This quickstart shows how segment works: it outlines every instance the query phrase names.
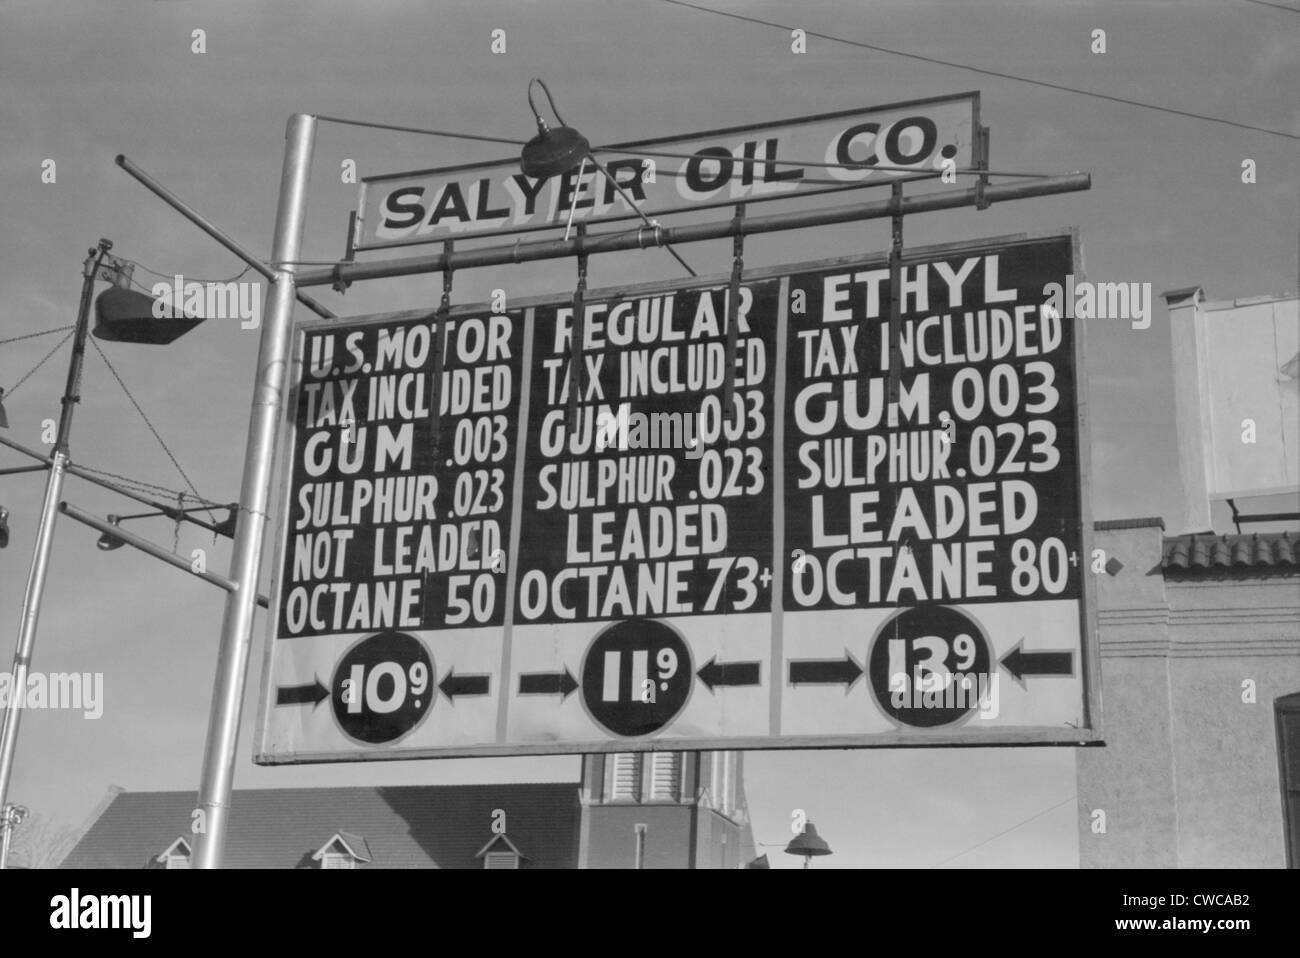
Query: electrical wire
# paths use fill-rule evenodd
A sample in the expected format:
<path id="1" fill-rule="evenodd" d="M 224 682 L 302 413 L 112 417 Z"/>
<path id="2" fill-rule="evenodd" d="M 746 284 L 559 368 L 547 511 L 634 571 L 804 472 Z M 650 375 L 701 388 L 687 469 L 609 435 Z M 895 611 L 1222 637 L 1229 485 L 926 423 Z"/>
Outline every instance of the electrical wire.
<path id="1" fill-rule="evenodd" d="M 115 473 L 78 462 L 77 469 L 101 477 L 105 484 L 120 490 L 125 490 L 150 497 L 171 499 L 186 495 L 169 487 Z M 225 508 L 225 504 L 189 493 L 187 497 L 206 507 Z"/>
<path id="2" fill-rule="evenodd" d="M 1291 7 L 1276 3 L 1268 2 L 1268 0 L 1240 0 L 1243 2 L 1252 3 L 1261 6 L 1269 7 L 1293 13 L 1300 13 L 1300 8 Z"/>
<path id="3" fill-rule="evenodd" d="M 250 265 L 245 267 L 242 271 L 234 276 L 224 279 L 206 279 L 194 277 L 182 277 L 185 281 L 205 285 L 222 284 L 237 281 L 254 268 Z M 125 260 L 125 262 L 131 263 L 137 268 L 152 275 L 169 280 L 175 280 L 175 274 L 169 275 L 154 270 L 137 261 L 131 260 Z"/>
<path id="4" fill-rule="evenodd" d="M 51 358 L 74 336 L 75 328 L 73 332 L 68 332 L 58 344 L 54 347 L 11 388 L 3 393 L 6 398 L 10 398 L 20 387 Z"/>
<path id="5" fill-rule="evenodd" d="M 872 51 L 967 71 L 982 75 L 1024 83 L 1068 93 L 1233 127 L 1299 141 L 1300 135 L 1216 117 L 1064 85 L 928 56 L 799 28 L 808 36 Z M 715 9 L 681 0 L 657 0 L 660 2 L 718 16 L 779 29 L 787 33 L 796 28 L 759 18 Z"/>
<path id="6" fill-rule="evenodd" d="M 151 432 L 196 499 L 204 500 L 198 492 L 189 476 L 185 471 L 154 425 L 130 391 L 126 384 L 102 349 L 94 339 L 89 339 L 93 346 L 104 362 L 115 379 Z M 215 522 L 216 518 L 209 508 L 208 513 L 211 520 Z"/>
<path id="7" fill-rule="evenodd" d="M 63 326 L 54 328 L 34 333 L 31 333 L 4 339 L 0 339 L 0 345 L 5 345 L 16 342 L 40 337 L 58 332 L 70 330 L 75 328 L 75 323 Z"/>
<path id="8" fill-rule="evenodd" d="M 318 121 L 338 124 L 436 136 L 458 139 L 497 143 L 516 146 L 524 146 L 526 141 L 489 136 L 390 124 L 320 115 L 315 115 Z"/>
<path id="9" fill-rule="evenodd" d="M 1075 800 L 1075 796 L 1071 796 L 1054 805 L 1043 810 L 1028 818 L 990 837 L 979 843 L 968 848 L 963 851 L 929 867 L 937 868 L 949 863 L 1025 825 Z"/>
<path id="10" fill-rule="evenodd" d="M 524 145 L 523 141 L 444 130 L 415 127 L 331 117 L 317 116 L 317 120 L 328 121 L 343 125 L 351 125 L 455 139 L 495 142 L 518 146 Z M 787 159 L 770 160 L 758 157 L 733 157 L 730 161 L 742 165 L 766 164 L 860 171 L 864 170 L 889 172 L 918 173 L 929 172 L 915 167 L 899 167 L 882 165 Z M 661 150 L 639 149 L 611 146 L 591 147 L 590 152 L 678 159 L 695 159 L 695 155 Z M 952 172 L 961 175 L 981 175 L 1007 177 L 1048 178 L 1055 174 L 1011 171 L 990 171 L 968 168 L 956 168 Z M 838 180 L 818 180 L 803 178 L 802 183 L 839 186 L 852 185 Z M 663 175 L 678 177 L 685 175 L 674 171 L 662 171 Z M 704 159 L 722 159 L 712 157 Z"/>

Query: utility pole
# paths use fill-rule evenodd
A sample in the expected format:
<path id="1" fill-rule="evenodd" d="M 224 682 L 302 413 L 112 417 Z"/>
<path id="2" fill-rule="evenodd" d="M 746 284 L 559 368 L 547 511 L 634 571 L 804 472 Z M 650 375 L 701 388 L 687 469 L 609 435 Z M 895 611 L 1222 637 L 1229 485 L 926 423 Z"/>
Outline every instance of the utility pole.
<path id="1" fill-rule="evenodd" d="M 0 730 L 0 811 L 5 813 L 5 841 L 0 848 L 0 870 L 6 866 L 9 830 L 7 804 L 22 708 L 24 707 L 28 670 L 30 666 L 60 499 L 69 458 L 69 439 L 75 405 L 80 401 L 79 393 L 94 284 L 99 269 L 112 244 L 108 239 L 101 239 L 97 248 L 90 250 L 83 267 L 83 283 L 71 357 L 54 451 L 50 465 L 31 566 L 23 601 L 18 638 L 11 673 L 11 692 L 5 710 L 3 726 Z"/>
<path id="2" fill-rule="evenodd" d="M 275 271 L 260 342 L 240 498 L 229 576 L 235 585 L 227 598 L 221 633 L 216 674 L 200 782 L 192 868 L 220 868 L 224 852 L 240 722 L 258 591 L 258 583 L 277 433 L 291 359 L 292 345 L 292 312 L 296 294 L 294 267 L 288 264 L 298 259 L 304 228 L 307 185 L 314 143 L 316 117 L 297 113 L 289 119 L 270 266 Z"/>

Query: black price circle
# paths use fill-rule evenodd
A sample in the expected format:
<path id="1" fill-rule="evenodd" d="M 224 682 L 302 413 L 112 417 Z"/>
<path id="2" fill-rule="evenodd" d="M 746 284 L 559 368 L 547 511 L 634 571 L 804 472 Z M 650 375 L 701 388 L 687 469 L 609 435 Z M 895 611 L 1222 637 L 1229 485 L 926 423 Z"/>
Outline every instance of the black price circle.
<path id="1" fill-rule="evenodd" d="M 582 666 L 581 691 L 584 704 L 595 721 L 617 735 L 630 737 L 652 734 L 667 726 L 682 710 L 691 692 L 694 676 L 690 650 L 678 633 L 666 624 L 651 619 L 631 619 L 612 625 L 599 634 L 588 649 Z"/>
<path id="2" fill-rule="evenodd" d="M 872 692 L 879 707 L 897 723 L 915 727 L 936 727 L 962 721 L 980 706 L 980 695 L 996 695 L 989 681 L 991 659 L 989 643 L 977 621 L 953 607 L 928 604 L 906 609 L 885 622 L 873 639 L 868 657 L 868 673 Z"/>
<path id="3" fill-rule="evenodd" d="M 331 702 L 335 718 L 343 732 L 351 739 L 367 744 L 389 744 L 409 734 L 430 711 L 436 694 L 434 663 L 423 642 L 408 634 L 389 630 L 364 638 L 345 653 L 337 665 L 331 685 Z"/>

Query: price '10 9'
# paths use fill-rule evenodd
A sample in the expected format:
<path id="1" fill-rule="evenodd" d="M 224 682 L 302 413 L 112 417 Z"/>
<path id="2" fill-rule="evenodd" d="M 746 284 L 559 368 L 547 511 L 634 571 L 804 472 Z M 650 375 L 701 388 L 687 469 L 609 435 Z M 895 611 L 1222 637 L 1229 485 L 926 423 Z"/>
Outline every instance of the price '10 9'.
<path id="1" fill-rule="evenodd" d="M 396 711 L 404 705 L 408 694 L 422 697 L 428 689 L 430 676 L 428 666 L 423 662 L 413 662 L 406 671 L 399 664 L 390 661 L 373 664 L 369 669 L 362 663 L 352 665 L 348 677 L 343 684 L 342 696 L 349 714 L 358 714 L 364 710 L 377 714 L 386 714 Z M 392 686 L 387 690 L 381 689 L 381 684 L 386 677 Z"/>

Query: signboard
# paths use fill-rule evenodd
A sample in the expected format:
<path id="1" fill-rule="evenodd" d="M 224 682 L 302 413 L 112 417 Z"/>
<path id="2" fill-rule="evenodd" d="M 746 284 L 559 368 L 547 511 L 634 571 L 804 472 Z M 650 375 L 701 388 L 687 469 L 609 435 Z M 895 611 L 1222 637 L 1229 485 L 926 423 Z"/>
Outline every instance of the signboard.
<path id="1" fill-rule="evenodd" d="M 1208 500 L 1264 496 L 1300 492 L 1300 313 L 1300 300 L 1265 297 L 1221 303 L 1205 303 L 1199 289 L 1164 294 L 1170 306 L 1180 457 L 1192 513 L 1190 532 L 1209 529 Z"/>
<path id="2" fill-rule="evenodd" d="M 859 188 L 890 180 L 940 173 L 948 162 L 959 168 L 976 167 L 975 132 L 978 127 L 979 94 L 974 92 L 760 125 L 738 127 L 597 148 L 593 153 L 648 215 Z M 557 177 L 536 180 L 520 172 L 518 155 L 506 160 L 363 178 L 352 240 L 356 250 L 376 249 L 544 228 L 574 220 L 595 223 L 636 217 L 636 211 L 590 163 Z M 876 169 L 882 166 L 907 168 L 915 173 Z M 861 169 L 846 169 L 833 164 L 859 164 Z M 818 164 L 813 166 L 791 165 L 790 161 Z"/>
<path id="3" fill-rule="evenodd" d="M 1044 306 L 1043 287 L 1078 271 L 1072 235 L 997 240 L 912 251 L 904 257 L 897 404 L 889 405 L 888 268 L 884 259 L 849 259 L 754 272 L 740 288 L 734 366 L 727 360 L 727 283 L 705 280 L 589 294 L 579 336 L 568 297 L 511 303 L 507 312 L 457 308 L 442 328 L 428 312 L 310 323 L 299 329 L 297 382 L 283 446 L 289 452 L 256 761 L 264 763 L 651 749 L 1053 743 L 1096 741 L 1095 665 L 1079 326 Z M 443 342 L 443 383 L 433 383 L 434 340 Z M 429 420 L 433 402 L 441 402 L 437 443 Z M 725 406 L 726 375 L 735 376 L 730 416 Z"/>

